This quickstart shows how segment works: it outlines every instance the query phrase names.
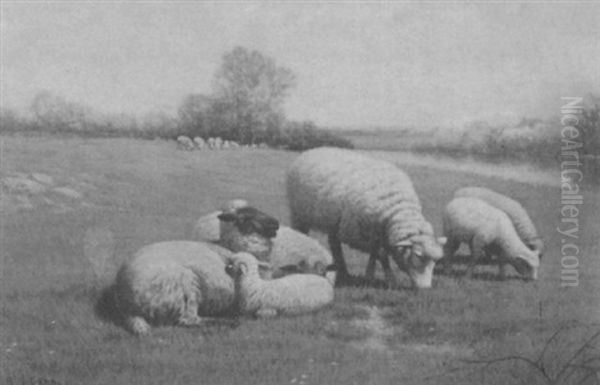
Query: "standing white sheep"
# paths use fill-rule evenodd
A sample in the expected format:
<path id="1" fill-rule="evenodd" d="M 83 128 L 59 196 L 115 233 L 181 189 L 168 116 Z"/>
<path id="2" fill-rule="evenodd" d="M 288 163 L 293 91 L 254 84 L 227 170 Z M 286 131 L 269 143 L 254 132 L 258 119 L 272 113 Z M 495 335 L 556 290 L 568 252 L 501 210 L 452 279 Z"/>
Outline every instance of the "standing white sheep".
<path id="1" fill-rule="evenodd" d="M 131 259 L 123 264 L 116 277 L 115 298 L 117 306 L 123 316 L 126 328 L 136 334 L 144 334 L 150 331 L 151 325 L 171 325 L 194 326 L 202 324 L 202 317 L 224 315 L 234 311 L 234 282 L 225 272 L 226 265 L 224 256 L 230 255 L 225 251 L 224 253 L 215 246 L 197 242 L 179 241 L 155 243 L 140 249 Z"/>
<path id="2" fill-rule="evenodd" d="M 321 148 L 304 152 L 293 163 L 287 174 L 287 193 L 291 214 L 292 227 L 304 233 L 314 228 L 328 234 L 331 251 L 338 270 L 338 277 L 343 280 L 348 274 L 341 247 L 342 242 L 354 248 L 371 253 L 366 275 L 371 278 L 374 273 L 375 261 L 379 260 L 383 267 L 388 283 L 395 285 L 395 277 L 389 264 L 388 255 L 392 256 L 398 266 L 409 275 L 414 286 L 418 288 L 431 288 L 433 270 L 436 260 L 442 258 L 443 238 L 436 239 L 433 235 L 432 227 L 422 215 L 420 202 L 408 176 L 393 164 L 364 156 L 352 151 L 329 148 Z"/>
<path id="3" fill-rule="evenodd" d="M 194 147 L 194 143 L 189 137 L 181 135 L 183 136 L 177 136 L 177 141 L 178 147 L 179 149 L 188 150 L 193 150 L 195 146 Z"/>
<path id="4" fill-rule="evenodd" d="M 454 198 L 463 197 L 469 197 L 478 198 L 503 211 L 509 216 L 513 223 L 517 232 L 521 238 L 530 249 L 538 251 L 542 257 L 544 249 L 544 244 L 527 212 L 520 203 L 506 196 L 496 192 L 490 189 L 478 187 L 465 187 L 458 190 L 454 193 Z"/>
<path id="5" fill-rule="evenodd" d="M 531 279 L 537 279 L 537 273 L 539 265 L 539 252 L 528 248 L 519 237 L 510 219 L 506 213 L 477 198 L 455 198 L 446 207 L 443 218 L 444 233 L 448 239 L 444 248 L 446 268 L 456 252 L 462 241 L 468 243 L 471 249 L 471 262 L 466 274 L 471 275 L 475 265 L 485 254 L 497 256 L 499 260 L 499 277 L 504 278 L 505 272 L 503 264 L 510 263 L 522 275 Z"/>
<path id="6" fill-rule="evenodd" d="M 190 238 L 195 240 L 202 241 L 214 242 L 234 252 L 248 252 L 254 255 L 262 261 L 268 261 L 271 265 L 273 278 L 292 272 L 324 275 L 328 266 L 332 264 L 332 255 L 316 240 L 286 226 L 280 226 L 273 240 L 263 237 L 263 241 L 259 243 L 260 234 L 254 234 L 255 241 L 248 247 L 246 242 L 241 241 L 239 237 L 247 237 L 236 226 L 238 214 L 236 210 L 249 205 L 245 200 L 238 199 L 228 203 L 222 211 L 209 214 L 202 217 L 197 221 Z"/>
<path id="7" fill-rule="evenodd" d="M 246 253 L 237 253 L 232 258 L 232 263 L 226 267 L 227 273 L 235 280 L 236 301 L 240 310 L 244 314 L 250 314 L 260 316 L 270 316 L 279 314 L 286 315 L 296 315 L 316 311 L 331 303 L 334 298 L 334 291 L 332 283 L 328 279 L 316 275 L 304 274 L 295 274 L 276 279 L 268 280 L 261 279 L 259 275 L 259 262 L 253 255 Z"/>

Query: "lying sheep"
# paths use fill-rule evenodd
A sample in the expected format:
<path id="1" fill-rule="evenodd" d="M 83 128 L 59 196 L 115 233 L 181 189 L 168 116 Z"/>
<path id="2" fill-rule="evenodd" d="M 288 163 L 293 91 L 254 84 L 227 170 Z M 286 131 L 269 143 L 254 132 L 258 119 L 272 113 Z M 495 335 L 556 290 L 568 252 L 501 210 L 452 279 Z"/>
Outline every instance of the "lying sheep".
<path id="1" fill-rule="evenodd" d="M 220 213 L 225 213 L 219 221 L 220 212 L 212 213 L 199 218 L 195 226 L 191 239 L 202 241 L 214 242 L 234 252 L 249 252 L 263 261 L 267 261 L 271 264 L 272 276 L 277 277 L 290 273 L 308 273 L 324 275 L 328 266 L 332 264 L 332 256 L 319 242 L 297 231 L 285 226 L 280 226 L 274 238 L 270 240 L 266 239 L 258 244 L 267 247 L 243 247 L 244 243 L 236 239 L 244 235 L 236 227 L 237 209 L 248 205 L 246 201 L 238 199 L 227 204 L 227 208 Z"/>
<path id="2" fill-rule="evenodd" d="M 267 281 L 260 278 L 258 268 L 260 263 L 253 255 L 246 253 L 237 253 L 232 258 L 232 263 L 227 266 L 226 271 L 234 280 L 237 305 L 241 313 L 260 316 L 287 315 L 296 315 L 316 311 L 331 303 L 334 298 L 334 292 L 333 285 L 326 278 L 314 275 L 295 274 Z"/>
<path id="3" fill-rule="evenodd" d="M 227 252 L 223 253 L 217 246 L 197 242 L 173 241 L 152 244 L 139 250 L 130 261 L 124 263 L 117 274 L 115 288 L 115 298 L 117 306 L 123 316 L 126 328 L 136 334 L 148 333 L 152 325 L 172 325 L 193 326 L 200 325 L 203 321 L 203 317 L 224 315 L 235 311 L 234 294 L 234 282 L 225 272 Z"/>
<path id="4" fill-rule="evenodd" d="M 519 273 L 527 278 L 536 279 L 539 265 L 539 252 L 528 248 L 519 237 L 508 215 L 484 201 L 477 198 L 455 198 L 446 207 L 443 218 L 444 233 L 448 240 L 444 248 L 445 259 L 444 264 L 448 267 L 454 254 L 462 242 L 469 243 L 471 250 L 471 261 L 467 273 L 470 277 L 476 263 L 483 258 L 485 254 L 497 256 L 500 264 L 499 277 L 504 279 L 505 273 L 504 264 L 510 263 Z"/>
<path id="5" fill-rule="evenodd" d="M 219 242 L 221 233 L 225 231 L 223 227 L 231 226 L 232 222 L 220 222 L 218 216 L 225 212 L 233 212 L 239 208 L 245 207 L 249 206 L 247 201 L 242 199 L 235 199 L 230 201 L 229 201 L 219 210 L 203 216 L 197 220 L 192 229 L 188 231 L 187 238 L 199 241 L 210 242 Z"/>
<path id="6" fill-rule="evenodd" d="M 467 187 L 457 190 L 454 194 L 454 198 L 463 197 L 470 197 L 482 199 L 489 204 L 505 212 L 512 221 L 519 236 L 531 250 L 538 251 L 541 259 L 544 249 L 544 244 L 527 212 L 520 203 L 506 196 L 486 188 L 474 187 Z"/>
<path id="7" fill-rule="evenodd" d="M 183 136 L 177 136 L 177 141 L 178 147 L 179 149 L 188 150 L 193 150 L 195 146 L 193 142 L 189 137 L 181 135 Z"/>
<path id="8" fill-rule="evenodd" d="M 388 282 L 394 286 L 396 280 L 389 263 L 388 255 L 392 256 L 398 266 L 409 275 L 414 286 L 418 288 L 431 288 L 433 269 L 436 260 L 442 257 L 443 238 L 434 239 L 432 226 L 423 218 L 420 202 L 408 176 L 393 164 L 369 158 L 348 150 L 321 148 L 305 152 L 294 161 L 287 174 L 287 193 L 291 214 L 292 227 L 306 234 L 312 228 L 328 233 L 330 247 L 338 272 L 339 279 L 348 278 L 348 273 L 341 247 L 342 241 L 354 248 L 371 253 L 366 275 L 372 279 L 376 259 L 382 264 Z"/>

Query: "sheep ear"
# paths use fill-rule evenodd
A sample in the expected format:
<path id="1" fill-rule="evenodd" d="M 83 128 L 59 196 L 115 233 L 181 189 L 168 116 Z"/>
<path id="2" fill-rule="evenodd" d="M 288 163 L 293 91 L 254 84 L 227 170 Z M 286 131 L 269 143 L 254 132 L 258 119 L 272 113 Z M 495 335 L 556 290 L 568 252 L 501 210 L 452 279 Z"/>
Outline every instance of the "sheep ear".
<path id="1" fill-rule="evenodd" d="M 437 240 L 438 244 L 442 246 L 446 244 L 447 242 L 447 237 L 438 237 Z"/>
<path id="2" fill-rule="evenodd" d="M 423 247 L 420 245 L 413 245 L 412 251 L 414 252 L 412 253 L 418 257 L 422 257 L 423 255 Z"/>
<path id="3" fill-rule="evenodd" d="M 247 263 L 240 262 L 238 266 L 242 274 L 245 275 L 248 273 L 248 268 L 246 264 Z"/>
<path id="4" fill-rule="evenodd" d="M 403 240 L 405 241 L 401 241 L 395 244 L 396 247 L 408 247 L 413 245 L 413 243 L 409 240 Z"/>
<path id="5" fill-rule="evenodd" d="M 231 222 L 235 221 L 237 217 L 236 216 L 235 214 L 228 212 L 226 213 L 222 213 L 217 216 L 220 221 L 227 222 Z"/>

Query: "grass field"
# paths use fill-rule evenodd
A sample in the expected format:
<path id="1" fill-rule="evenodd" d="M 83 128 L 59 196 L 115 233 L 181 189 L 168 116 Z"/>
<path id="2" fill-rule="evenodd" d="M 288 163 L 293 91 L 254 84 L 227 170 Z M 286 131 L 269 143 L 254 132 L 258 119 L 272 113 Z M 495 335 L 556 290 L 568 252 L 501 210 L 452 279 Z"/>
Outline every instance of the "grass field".
<path id="1" fill-rule="evenodd" d="M 288 213 L 283 184 L 286 167 L 298 154 L 271 150 L 243 151 L 178 151 L 172 142 L 122 139 L 88 139 L 24 138 L 4 136 L 2 140 L 2 175 L 44 173 L 60 183 L 79 187 L 84 196 L 77 201 L 60 198 L 62 209 L 40 204 L 26 210 L 3 209 L 1 221 L 1 368 L 0 381 L 9 384 L 362 384 L 546 384 L 564 368 L 560 384 L 597 384 L 598 376 L 583 377 L 569 360 L 589 337 L 600 329 L 600 254 L 598 238 L 600 195 L 597 188 L 585 187 L 584 206 L 579 215 L 579 286 L 561 288 L 561 236 L 556 230 L 560 220 L 560 189 L 555 185 L 529 183 L 427 165 L 399 164 L 409 173 L 422 200 L 426 217 L 433 223 L 437 233 L 441 233 L 441 213 L 456 187 L 481 184 L 520 199 L 529 212 L 548 245 L 537 282 L 525 282 L 515 277 L 504 282 L 494 280 L 495 269 L 483 266 L 473 280 L 461 279 L 460 275 L 434 277 L 434 288 L 416 293 L 407 289 L 392 290 L 370 286 L 337 288 L 334 305 L 318 313 L 299 317 L 262 320 L 244 318 L 193 329 L 161 327 L 145 338 L 136 338 L 108 320 L 98 302 L 121 262 L 146 243 L 184 238 L 189 223 L 229 199 L 243 197 L 288 223 Z M 85 235 L 107 229 L 114 237 L 114 253 L 104 254 L 106 264 L 84 248 Z M 501 361 L 487 366 L 474 362 L 513 356 L 536 359 L 540 355 L 546 377 L 519 360 Z M 573 360 L 597 369 L 600 363 L 597 343 Z M 362 253 L 345 250 L 352 274 L 363 274 L 366 260 Z M 547 344 L 552 335 L 562 327 L 566 329 Z M 408 277 L 396 272 L 407 288 Z"/>

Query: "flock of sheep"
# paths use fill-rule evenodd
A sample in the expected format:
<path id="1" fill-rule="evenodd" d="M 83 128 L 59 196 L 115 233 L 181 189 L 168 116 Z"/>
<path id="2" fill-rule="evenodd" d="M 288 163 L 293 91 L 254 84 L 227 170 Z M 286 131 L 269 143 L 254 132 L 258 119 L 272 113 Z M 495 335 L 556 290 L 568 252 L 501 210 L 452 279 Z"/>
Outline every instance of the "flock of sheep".
<path id="1" fill-rule="evenodd" d="M 201 217 L 187 236 L 191 240 L 163 242 L 144 247 L 122 266 L 117 275 L 115 297 L 128 329 L 137 334 L 147 333 L 153 325 L 199 325 L 209 318 L 240 314 L 263 316 L 312 312 L 329 305 L 334 299 L 334 285 L 349 278 L 341 243 L 370 254 L 366 269 L 366 277 L 374 277 L 377 261 L 382 266 L 387 281 L 393 285 L 397 282 L 389 262 L 390 257 L 410 278 L 414 288 L 429 288 L 432 284 L 434 266 L 438 261 L 448 268 L 459 245 L 464 242 L 470 245 L 472 257 L 468 273 L 479 260 L 496 258 L 503 277 L 508 263 L 527 279 L 536 279 L 543 243 L 527 213 L 518 202 L 487 189 L 472 187 L 458 190 L 443 214 L 444 237 L 435 238 L 432 225 L 423 217 L 420 201 L 408 176 L 393 164 L 370 158 L 349 150 L 321 148 L 304 152 L 292 164 L 287 173 L 286 184 L 292 227 L 280 226 L 278 220 L 241 199 L 231 201 L 219 210 Z M 331 253 L 307 233 L 312 229 L 327 233 Z"/>
<path id="2" fill-rule="evenodd" d="M 241 145 L 235 141 L 224 140 L 219 137 L 211 137 L 205 140 L 200 137 L 191 138 L 187 136 L 182 135 L 177 137 L 177 145 L 178 149 L 190 151 L 193 150 L 202 150 L 206 149 L 211 150 L 231 150 L 243 148 L 248 148 L 253 149 L 266 147 L 266 145 L 262 143 L 261 144 Z"/>

